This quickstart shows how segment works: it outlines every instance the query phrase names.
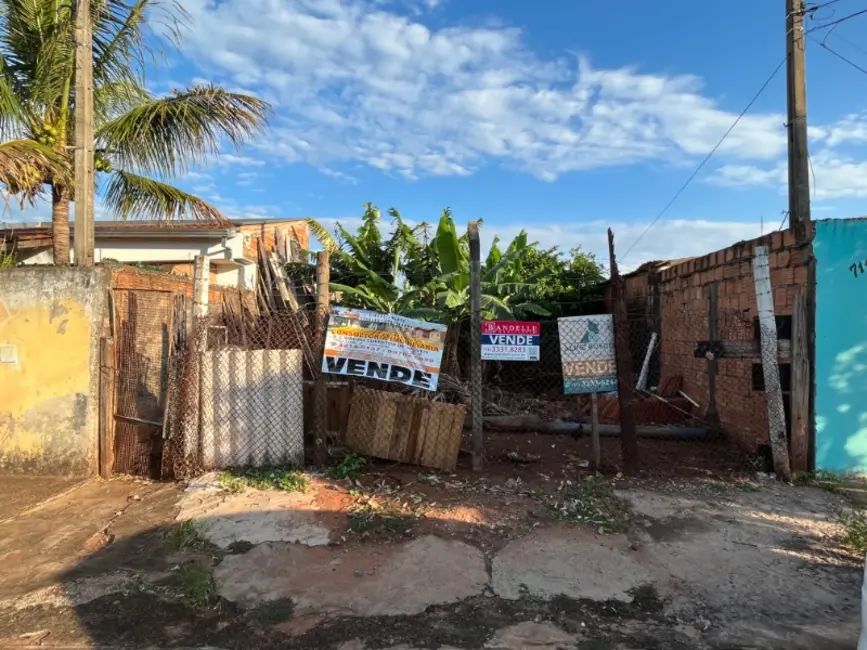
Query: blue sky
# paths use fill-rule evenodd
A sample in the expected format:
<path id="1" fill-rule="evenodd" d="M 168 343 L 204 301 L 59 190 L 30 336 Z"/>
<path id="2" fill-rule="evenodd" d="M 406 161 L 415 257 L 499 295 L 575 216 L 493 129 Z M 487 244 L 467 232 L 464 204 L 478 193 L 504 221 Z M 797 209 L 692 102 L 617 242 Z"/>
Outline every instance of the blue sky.
<path id="1" fill-rule="evenodd" d="M 730 0 L 724 2 L 609 0 L 223 0 L 183 0 L 192 20 L 181 50 L 148 80 L 157 93 L 202 80 L 257 94 L 275 104 L 268 136 L 176 182 L 236 217 L 313 217 L 352 223 L 366 201 L 398 209 L 412 221 L 433 220 L 449 205 L 460 222 L 483 217 L 486 236 L 510 237 L 523 227 L 541 244 L 605 251 L 605 228 L 613 226 L 623 255 L 696 167 L 784 57 L 784 0 Z M 694 182 L 624 260 L 627 264 L 708 252 L 779 226 L 785 207 L 785 71 L 784 67 Z M 867 187 L 867 77 L 810 41 L 808 45 L 808 96 L 815 218 L 863 215 Z M 860 49 L 867 14 L 838 25 L 826 45 L 867 68 L 867 45 Z M 867 8 L 866 0 L 839 0 L 806 21 L 809 28 Z"/>

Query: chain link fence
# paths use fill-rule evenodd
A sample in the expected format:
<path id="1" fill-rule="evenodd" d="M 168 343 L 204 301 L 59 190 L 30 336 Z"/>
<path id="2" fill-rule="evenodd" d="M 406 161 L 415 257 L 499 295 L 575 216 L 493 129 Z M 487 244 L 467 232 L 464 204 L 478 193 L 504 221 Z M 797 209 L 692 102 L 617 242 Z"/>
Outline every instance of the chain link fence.
<path id="1" fill-rule="evenodd" d="M 313 315 L 309 310 L 255 314 L 224 309 L 195 321 L 188 344 L 179 353 L 175 371 L 171 424 L 167 433 L 172 470 L 176 478 L 186 478 L 208 470 L 240 466 L 263 467 L 282 465 L 304 466 L 305 460 L 305 425 L 310 428 L 310 419 L 305 417 L 305 395 L 309 403 L 315 376 L 312 327 Z"/>

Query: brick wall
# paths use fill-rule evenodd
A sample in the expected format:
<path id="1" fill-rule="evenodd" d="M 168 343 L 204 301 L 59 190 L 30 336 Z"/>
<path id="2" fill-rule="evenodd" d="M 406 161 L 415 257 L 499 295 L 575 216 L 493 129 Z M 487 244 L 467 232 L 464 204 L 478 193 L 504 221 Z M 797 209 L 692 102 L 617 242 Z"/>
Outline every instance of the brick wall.
<path id="1" fill-rule="evenodd" d="M 150 271 L 127 266 L 112 266 L 111 277 L 111 289 L 121 289 L 181 293 L 193 297 L 193 283 L 191 277 L 185 277 L 167 272 Z M 253 313 L 258 313 L 258 308 L 255 292 L 224 286 L 215 285 L 212 277 L 209 286 L 209 303 L 211 311 L 221 309 L 223 303 L 230 300 L 237 304 L 236 296 L 240 296 L 243 305 Z"/>
<path id="2" fill-rule="evenodd" d="M 701 414 L 706 412 L 709 400 L 707 360 L 693 356 L 696 341 L 709 339 L 709 286 L 715 282 L 718 288 L 718 335 L 720 340 L 749 340 L 755 337 L 755 319 L 758 314 L 752 264 L 756 246 L 768 246 L 776 315 L 792 315 L 794 296 L 806 286 L 806 272 L 791 231 L 773 233 L 751 241 L 741 242 L 730 247 L 662 270 L 659 277 L 660 287 L 661 336 L 660 357 L 663 378 L 681 374 L 684 381 L 684 392 L 701 405 Z M 751 450 L 769 441 L 765 393 L 752 388 L 752 365 L 761 361 L 757 359 L 721 359 L 717 361 L 716 402 L 721 426 L 733 440 Z"/>

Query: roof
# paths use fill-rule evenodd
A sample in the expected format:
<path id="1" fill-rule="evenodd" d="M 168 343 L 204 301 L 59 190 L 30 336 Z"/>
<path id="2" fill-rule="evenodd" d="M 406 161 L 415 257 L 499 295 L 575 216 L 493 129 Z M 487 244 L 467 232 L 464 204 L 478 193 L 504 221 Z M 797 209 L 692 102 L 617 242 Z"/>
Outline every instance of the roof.
<path id="1" fill-rule="evenodd" d="M 151 220 L 135 221 L 113 220 L 99 220 L 95 222 L 95 233 L 103 238 L 157 238 L 161 239 L 174 238 L 212 238 L 217 239 L 235 234 L 236 230 L 243 226 L 256 226 L 283 223 L 297 223 L 300 219 L 261 219 L 257 220 L 237 219 L 223 225 L 212 222 L 186 220 L 182 221 L 163 221 Z M 7 240 L 14 240 L 20 245 L 30 241 L 30 247 L 47 246 L 51 244 L 52 231 L 50 222 L 0 222 L 0 242 Z M 74 220 L 70 225 L 70 232 L 74 231 Z"/>

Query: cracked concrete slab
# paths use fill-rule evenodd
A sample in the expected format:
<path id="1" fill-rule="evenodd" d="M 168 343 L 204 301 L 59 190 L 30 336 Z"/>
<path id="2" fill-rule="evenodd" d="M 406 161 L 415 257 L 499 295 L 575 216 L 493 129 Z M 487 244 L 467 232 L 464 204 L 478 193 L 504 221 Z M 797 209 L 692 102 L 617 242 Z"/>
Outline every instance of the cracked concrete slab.
<path id="1" fill-rule="evenodd" d="M 598 536 L 591 532 L 577 528 L 555 527 L 538 531 L 512 542 L 496 555 L 492 564 L 492 587 L 500 597 L 513 600 L 520 598 L 526 589 L 532 595 L 547 598 L 563 595 L 578 599 L 631 601 L 629 591 L 651 581 L 651 575 L 638 559 L 623 536 Z"/>
<path id="2" fill-rule="evenodd" d="M 315 497 L 310 494 L 249 490 L 236 494 L 226 492 L 217 484 L 215 475 L 211 474 L 201 478 L 184 491 L 179 504 L 180 510 L 177 521 L 191 520 L 203 536 L 217 546 L 226 549 L 236 542 L 244 541 L 255 545 L 271 542 L 299 543 L 308 546 L 324 546 L 330 542 L 330 531 L 318 521 L 316 514 Z"/>
<path id="3" fill-rule="evenodd" d="M 498 630 L 492 639 L 484 647 L 493 650 L 523 650 L 527 649 L 546 650 L 564 650 L 568 648 L 574 648 L 578 639 L 577 635 L 570 634 L 560 629 L 551 623 L 539 623 L 527 621 Z"/>
<path id="4" fill-rule="evenodd" d="M 368 546 L 349 549 L 330 548 L 314 548 L 285 544 L 269 544 L 258 546 L 247 553 L 228 557 L 216 568 L 215 575 L 222 596 L 248 608 L 265 601 L 291 597 L 299 610 L 311 609 L 352 616 L 368 616 L 414 614 L 422 612 L 431 605 L 455 602 L 481 593 L 488 583 L 485 559 L 481 551 L 462 542 L 442 539 L 434 536 L 424 536 L 409 542 L 392 546 Z"/>

